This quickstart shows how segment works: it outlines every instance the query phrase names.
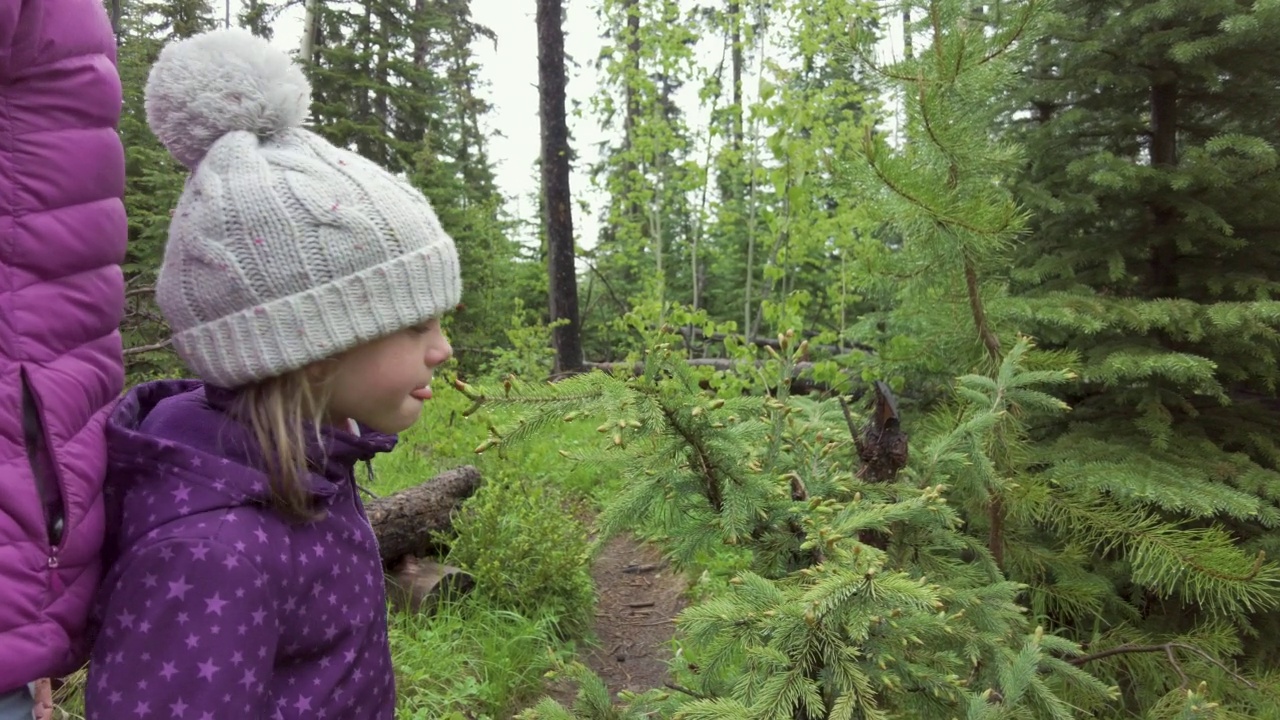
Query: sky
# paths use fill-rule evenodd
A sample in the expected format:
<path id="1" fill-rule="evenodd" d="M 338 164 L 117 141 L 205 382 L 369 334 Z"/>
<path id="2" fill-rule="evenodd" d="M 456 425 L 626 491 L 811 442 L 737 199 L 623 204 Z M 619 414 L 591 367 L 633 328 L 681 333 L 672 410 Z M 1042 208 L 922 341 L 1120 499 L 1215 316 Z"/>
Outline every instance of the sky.
<path id="1" fill-rule="evenodd" d="M 508 198 L 508 212 L 519 218 L 533 221 L 537 208 L 534 198 L 539 186 L 533 168 L 540 149 L 538 110 L 537 43 L 535 21 L 535 0 L 470 0 L 473 20 L 495 31 L 497 42 L 481 37 L 473 47 L 485 96 L 493 107 L 486 122 L 489 133 L 488 156 L 495 165 L 498 187 Z M 575 201 L 588 203 L 589 212 L 581 212 L 575 204 L 573 222 L 580 247 L 593 247 L 599 230 L 598 216 L 604 194 L 592 187 L 587 169 L 597 157 L 596 146 L 610 136 L 589 112 L 589 101 L 598 86 L 595 62 L 602 44 L 595 12 L 600 0 L 565 0 L 566 53 L 572 63 L 568 71 L 568 122 L 578 160 L 571 174 L 570 185 Z M 303 14 L 299 6 L 289 9 L 274 26 L 274 43 L 290 51 L 299 48 Z M 696 130 L 708 114 L 697 106 L 698 82 L 690 82 L 676 98 Z M 706 68 L 720 61 L 721 39 L 708 37 L 697 48 Z M 893 27 L 881 52 L 900 46 L 900 24 Z M 750 82 L 744 83 L 744 101 L 751 101 L 753 88 Z M 233 17 L 240 0 L 231 0 Z M 583 113 L 574 115 L 575 101 Z M 683 5 L 692 5 L 692 0 L 681 0 Z"/>

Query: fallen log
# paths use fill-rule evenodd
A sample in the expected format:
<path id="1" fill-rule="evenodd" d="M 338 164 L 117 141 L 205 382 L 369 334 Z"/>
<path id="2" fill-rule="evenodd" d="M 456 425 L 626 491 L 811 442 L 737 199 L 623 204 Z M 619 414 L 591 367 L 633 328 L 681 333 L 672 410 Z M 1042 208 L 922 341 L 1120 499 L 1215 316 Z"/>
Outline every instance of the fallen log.
<path id="1" fill-rule="evenodd" d="M 726 372 L 731 372 L 740 368 L 737 360 L 726 358 L 696 358 L 683 361 L 690 367 L 709 367 L 717 371 Z M 584 370 L 598 369 L 606 373 L 625 372 L 629 371 L 637 375 L 642 374 L 644 366 L 642 362 L 637 362 L 629 366 L 625 363 L 607 362 L 584 362 Z M 793 379 L 798 378 L 801 373 L 812 368 L 813 362 L 797 362 L 792 366 L 791 374 Z M 764 363 L 756 360 L 754 367 L 762 367 Z"/>
<path id="2" fill-rule="evenodd" d="M 778 338 L 755 337 L 748 338 L 744 335 L 736 334 L 715 333 L 710 335 L 704 335 L 699 327 L 682 326 L 679 331 L 686 341 L 686 345 L 692 347 L 695 341 L 700 341 L 711 344 L 722 344 L 727 340 L 731 338 L 760 347 L 770 347 L 776 350 L 782 350 L 781 342 Z M 869 345 L 862 343 L 854 342 L 847 345 L 813 344 L 809 345 L 810 351 L 817 351 L 832 355 L 842 355 L 856 350 L 868 354 L 875 354 L 875 349 Z M 817 336 L 817 332 L 806 332 L 803 336 L 808 337 Z"/>
<path id="3" fill-rule="evenodd" d="M 794 394 L 805 394 L 813 392 L 833 392 L 832 388 L 825 384 L 816 382 L 801 374 L 813 368 L 813 363 L 808 361 L 796 362 L 792 367 L 789 391 Z M 587 372 L 597 369 L 610 374 L 629 371 L 637 376 L 643 373 L 643 363 L 634 363 L 629 368 L 626 362 L 585 362 L 581 372 Z M 689 367 L 708 367 L 721 372 L 733 372 L 739 369 L 739 362 L 733 359 L 721 358 L 701 358 L 684 360 Z M 574 373 L 562 373 L 549 379 L 553 381 Z M 763 361 L 756 361 L 752 364 L 757 368 L 763 366 Z"/>
<path id="4" fill-rule="evenodd" d="M 461 466 L 445 472 L 419 485 L 382 497 L 372 499 L 365 502 L 366 513 L 373 528 L 384 564 L 393 565 L 407 555 L 422 556 L 429 555 L 436 545 L 432 537 L 434 533 L 452 531 L 452 514 L 478 489 L 481 476 L 477 468 L 470 466 Z"/>

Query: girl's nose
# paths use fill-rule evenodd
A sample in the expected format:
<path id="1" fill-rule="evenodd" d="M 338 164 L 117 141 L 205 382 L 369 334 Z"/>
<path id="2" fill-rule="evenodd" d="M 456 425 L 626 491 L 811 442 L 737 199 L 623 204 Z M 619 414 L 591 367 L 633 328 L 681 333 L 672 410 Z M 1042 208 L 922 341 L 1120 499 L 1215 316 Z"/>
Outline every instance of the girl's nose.
<path id="1" fill-rule="evenodd" d="M 433 368 L 446 362 L 452 355 L 452 349 L 451 345 L 443 333 L 440 333 L 436 342 L 434 342 L 429 346 L 424 358 L 425 364 Z"/>

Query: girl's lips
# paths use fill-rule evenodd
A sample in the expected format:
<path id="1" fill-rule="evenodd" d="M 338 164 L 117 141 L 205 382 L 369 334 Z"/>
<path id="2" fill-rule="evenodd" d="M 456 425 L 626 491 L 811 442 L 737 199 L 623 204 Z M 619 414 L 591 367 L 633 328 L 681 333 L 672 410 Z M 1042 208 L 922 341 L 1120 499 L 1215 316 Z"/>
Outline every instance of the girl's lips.
<path id="1" fill-rule="evenodd" d="M 416 399 L 423 400 L 428 400 L 432 398 L 432 389 L 428 386 L 425 387 L 417 388 L 410 392 L 410 395 Z"/>

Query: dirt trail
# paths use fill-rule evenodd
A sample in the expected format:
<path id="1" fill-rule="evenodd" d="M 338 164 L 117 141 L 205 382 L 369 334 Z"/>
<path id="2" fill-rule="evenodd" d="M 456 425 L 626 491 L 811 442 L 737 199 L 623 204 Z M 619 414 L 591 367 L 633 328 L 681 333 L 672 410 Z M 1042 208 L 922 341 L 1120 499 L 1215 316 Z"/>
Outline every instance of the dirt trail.
<path id="1" fill-rule="evenodd" d="M 668 663 L 673 655 L 670 643 L 674 629 L 674 618 L 686 605 L 684 577 L 667 566 L 656 548 L 638 541 L 630 534 L 622 534 L 609 541 L 597 556 L 592 568 L 598 599 L 594 628 L 599 644 L 584 651 L 580 659 L 601 677 L 615 695 L 621 690 L 640 691 L 661 687 L 669 680 Z M 562 686 L 551 689 L 551 695 L 567 707 L 572 704 L 576 689 Z"/>

